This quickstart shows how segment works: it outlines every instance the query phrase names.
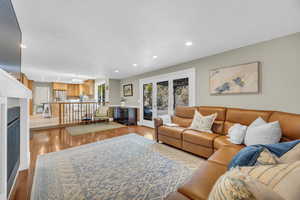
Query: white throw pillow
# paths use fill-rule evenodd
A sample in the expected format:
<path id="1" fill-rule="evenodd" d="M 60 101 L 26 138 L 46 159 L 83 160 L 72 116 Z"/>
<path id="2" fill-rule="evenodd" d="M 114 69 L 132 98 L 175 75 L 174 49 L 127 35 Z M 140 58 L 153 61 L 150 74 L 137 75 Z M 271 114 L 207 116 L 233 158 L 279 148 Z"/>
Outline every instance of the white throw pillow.
<path id="1" fill-rule="evenodd" d="M 268 123 L 260 117 L 259 117 L 249 125 L 249 128 L 257 127 Z"/>
<path id="2" fill-rule="evenodd" d="M 260 117 L 259 117 L 251 123 L 248 127 L 244 140 L 244 144 L 248 143 L 248 140 L 250 139 L 247 139 L 251 136 L 247 136 L 248 129 L 249 129 L 263 125 L 267 124 L 267 122 Z"/>
<path id="3" fill-rule="evenodd" d="M 282 134 L 281 128 L 279 122 L 277 121 L 269 123 L 266 123 L 263 119 L 259 118 L 258 118 L 248 127 L 245 138 L 245 145 L 247 146 L 259 144 L 274 144 L 279 142 L 281 138 Z"/>
<path id="4" fill-rule="evenodd" d="M 216 119 L 217 115 L 217 113 L 215 113 L 211 115 L 207 116 L 203 116 L 197 111 L 195 111 L 194 117 L 191 126 L 188 128 L 204 132 L 212 133 L 211 129 L 215 119 Z"/>
<path id="5" fill-rule="evenodd" d="M 242 144 L 244 140 L 246 133 L 248 127 L 240 124 L 234 124 L 228 131 L 229 141 L 234 144 Z"/>
<path id="6" fill-rule="evenodd" d="M 163 124 L 166 125 L 167 124 L 171 124 L 172 123 L 171 120 L 171 116 L 169 115 L 162 115 L 158 117 L 161 118 L 163 120 Z"/>

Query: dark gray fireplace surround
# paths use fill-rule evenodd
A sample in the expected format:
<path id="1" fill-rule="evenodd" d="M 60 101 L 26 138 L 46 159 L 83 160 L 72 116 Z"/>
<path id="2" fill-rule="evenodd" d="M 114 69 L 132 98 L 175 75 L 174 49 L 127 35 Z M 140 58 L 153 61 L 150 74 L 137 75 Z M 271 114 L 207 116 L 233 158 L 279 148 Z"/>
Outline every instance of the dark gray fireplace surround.
<path id="1" fill-rule="evenodd" d="M 7 194 L 8 196 L 11 190 L 20 165 L 20 108 L 21 107 L 17 106 L 16 107 L 12 107 L 8 108 L 7 123 Z"/>

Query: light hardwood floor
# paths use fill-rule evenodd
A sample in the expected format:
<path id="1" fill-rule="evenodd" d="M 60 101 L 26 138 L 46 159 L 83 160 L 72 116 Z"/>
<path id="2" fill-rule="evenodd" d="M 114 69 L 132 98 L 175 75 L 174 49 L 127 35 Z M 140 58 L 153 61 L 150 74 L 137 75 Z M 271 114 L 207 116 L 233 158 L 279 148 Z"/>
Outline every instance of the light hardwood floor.
<path id="1" fill-rule="evenodd" d="M 54 152 L 73 147 L 102 140 L 123 135 L 130 133 L 136 133 L 150 139 L 153 139 L 154 133 L 154 129 L 140 126 L 130 126 L 128 127 L 120 128 L 112 130 L 98 132 L 77 136 L 72 136 L 63 128 L 50 129 L 41 131 L 36 131 L 32 133 L 32 137 L 30 141 L 31 163 L 29 169 L 21 172 L 16 182 L 16 184 L 11 196 L 10 200 L 30 200 L 30 194 L 35 168 L 36 160 L 39 155 L 45 154 L 50 152 Z"/>

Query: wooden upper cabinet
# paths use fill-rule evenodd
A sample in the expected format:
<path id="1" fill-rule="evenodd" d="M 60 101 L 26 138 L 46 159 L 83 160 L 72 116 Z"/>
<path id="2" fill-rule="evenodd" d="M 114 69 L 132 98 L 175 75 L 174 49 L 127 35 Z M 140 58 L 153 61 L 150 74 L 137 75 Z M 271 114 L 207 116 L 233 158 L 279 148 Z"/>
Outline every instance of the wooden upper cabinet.
<path id="1" fill-rule="evenodd" d="M 69 96 L 76 97 L 81 95 L 92 96 L 94 95 L 94 87 L 95 81 L 93 80 L 87 80 L 82 84 L 72 84 L 58 83 L 54 82 L 53 85 L 53 90 L 63 90 L 67 91 L 67 96 Z"/>
<path id="2" fill-rule="evenodd" d="M 28 80 L 28 84 L 27 86 L 31 91 L 33 88 L 33 80 Z"/>
<path id="3" fill-rule="evenodd" d="M 84 94 L 84 88 L 83 84 L 79 84 L 79 94 L 82 95 Z"/>
<path id="4" fill-rule="evenodd" d="M 88 92 L 87 92 L 89 96 L 93 96 L 94 94 L 94 89 L 95 81 L 93 80 L 88 80 L 86 81 L 88 85 Z"/>
<path id="5" fill-rule="evenodd" d="M 94 95 L 94 87 L 95 81 L 93 80 L 86 80 L 82 85 L 81 83 L 80 89 L 83 95 L 92 96 Z"/>
<path id="6" fill-rule="evenodd" d="M 32 91 L 33 87 L 33 81 L 28 79 L 26 75 L 22 73 L 19 81 L 23 83 L 22 84 Z M 33 101 L 31 98 L 29 101 L 29 111 L 30 115 L 33 115 Z"/>
<path id="7" fill-rule="evenodd" d="M 68 88 L 67 89 L 68 84 L 62 83 L 53 82 L 53 90 L 67 90 Z"/>
<path id="8" fill-rule="evenodd" d="M 80 85 L 78 84 L 68 84 L 67 87 L 67 96 L 71 96 L 75 97 L 80 96 Z"/>
<path id="9" fill-rule="evenodd" d="M 29 84 L 28 80 L 29 81 L 25 74 L 22 74 L 21 77 L 21 81 L 27 88 Z"/>
<path id="10" fill-rule="evenodd" d="M 28 79 L 26 75 L 23 73 L 21 73 L 20 79 L 18 79 L 22 84 L 31 90 L 32 90 L 32 81 Z"/>

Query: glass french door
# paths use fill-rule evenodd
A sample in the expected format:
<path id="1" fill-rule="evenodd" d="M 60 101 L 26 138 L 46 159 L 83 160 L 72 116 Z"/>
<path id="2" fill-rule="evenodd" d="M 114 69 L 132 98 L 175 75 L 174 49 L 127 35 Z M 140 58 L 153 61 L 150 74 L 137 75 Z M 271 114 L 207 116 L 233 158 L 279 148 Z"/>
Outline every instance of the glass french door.
<path id="1" fill-rule="evenodd" d="M 142 100 L 143 98 L 142 105 L 142 121 L 144 125 L 148 126 L 152 126 L 153 122 L 153 83 L 147 83 L 143 84 L 143 89 Z"/>
<path id="2" fill-rule="evenodd" d="M 169 94 L 169 82 L 170 81 L 166 80 L 164 81 L 144 83 L 143 85 L 142 92 L 142 124 L 148 126 L 153 127 L 153 119 L 157 117 L 158 116 L 164 115 L 168 115 L 170 110 L 169 107 L 170 103 Z"/>
<path id="3" fill-rule="evenodd" d="M 177 105 L 178 106 L 189 106 L 189 79 L 187 78 L 182 78 L 178 79 L 174 79 L 173 82 L 173 100 L 174 98 L 173 109 L 175 109 Z"/>
<path id="4" fill-rule="evenodd" d="M 164 81 L 158 82 L 156 84 L 156 107 L 155 111 L 156 117 L 159 116 L 164 115 L 168 115 L 169 113 L 169 104 L 170 106 L 169 100 L 170 102 L 169 95 L 169 81 L 167 80 L 168 81 Z"/>
<path id="5" fill-rule="evenodd" d="M 154 118 L 164 115 L 173 115 L 175 110 L 176 106 L 195 106 L 195 70 L 193 69 L 181 71 L 176 73 L 168 74 L 156 77 L 152 77 L 145 79 L 140 80 L 140 124 L 145 126 L 154 127 Z"/>
<path id="6" fill-rule="evenodd" d="M 176 106 L 190 106 L 189 78 L 180 78 L 178 79 L 166 80 L 161 80 L 144 83 L 142 87 L 142 114 L 141 119 L 142 125 L 154 127 L 154 118 L 164 115 L 173 115 Z"/>

